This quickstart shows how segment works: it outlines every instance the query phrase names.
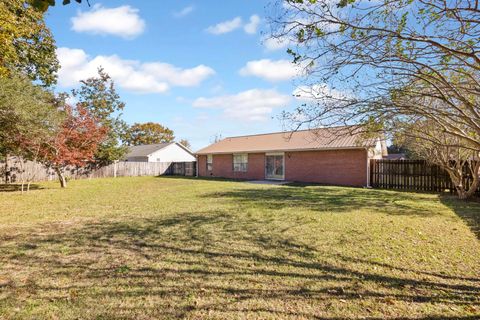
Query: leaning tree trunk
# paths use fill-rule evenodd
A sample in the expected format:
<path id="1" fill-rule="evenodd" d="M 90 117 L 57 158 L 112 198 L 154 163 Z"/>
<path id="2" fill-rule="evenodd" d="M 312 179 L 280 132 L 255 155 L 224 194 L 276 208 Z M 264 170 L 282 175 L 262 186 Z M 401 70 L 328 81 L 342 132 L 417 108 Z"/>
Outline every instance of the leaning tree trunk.
<path id="1" fill-rule="evenodd" d="M 63 170 L 61 168 L 57 167 L 56 169 L 55 167 L 55 172 L 56 172 L 60 182 L 61 188 L 65 188 L 67 187 L 67 183 Z"/>

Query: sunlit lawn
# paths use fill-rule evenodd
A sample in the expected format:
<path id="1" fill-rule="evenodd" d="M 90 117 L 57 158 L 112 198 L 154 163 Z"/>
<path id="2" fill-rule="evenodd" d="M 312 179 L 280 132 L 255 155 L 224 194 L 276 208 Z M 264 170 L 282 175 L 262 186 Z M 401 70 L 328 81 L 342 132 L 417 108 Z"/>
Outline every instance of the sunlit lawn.
<path id="1" fill-rule="evenodd" d="M 224 319 L 480 319 L 480 236 L 479 227 L 480 203 L 467 203 L 435 195 L 321 186 L 270 186 L 235 182 L 172 178 L 144 177 L 72 181 L 67 190 L 60 190 L 55 183 L 43 183 L 26 195 L 6 190 L 0 193 L 0 319 L 152 319 L 157 318 Z"/>

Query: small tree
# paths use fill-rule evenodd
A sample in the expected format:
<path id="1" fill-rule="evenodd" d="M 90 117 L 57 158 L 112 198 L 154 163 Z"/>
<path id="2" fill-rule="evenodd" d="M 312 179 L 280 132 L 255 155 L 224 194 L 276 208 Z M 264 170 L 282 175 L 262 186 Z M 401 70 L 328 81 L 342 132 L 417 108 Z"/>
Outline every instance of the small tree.
<path id="1" fill-rule="evenodd" d="M 67 186 L 65 175 L 65 167 L 72 166 L 83 167 L 93 160 L 98 147 L 105 138 L 109 129 L 105 127 L 82 106 L 80 104 L 75 108 L 67 105 L 64 108 L 65 117 L 63 122 L 51 139 L 47 141 L 42 142 L 40 146 L 40 160 L 48 167 L 52 168 L 57 174 L 62 188 Z"/>
<path id="2" fill-rule="evenodd" d="M 150 122 L 145 123 L 135 123 L 128 129 L 124 140 L 127 145 L 136 146 L 136 145 L 151 144 L 164 143 L 173 141 L 175 139 L 174 132 L 170 129 L 158 123 Z"/>
<path id="3" fill-rule="evenodd" d="M 416 121 L 418 122 L 405 124 L 397 134 L 398 139 L 417 157 L 424 159 L 433 164 L 437 165 L 447 171 L 460 199 L 466 199 L 472 196 L 476 191 L 480 185 L 480 153 L 477 149 L 472 148 L 461 139 L 446 132 L 437 126 L 435 122 L 431 121 Z"/>

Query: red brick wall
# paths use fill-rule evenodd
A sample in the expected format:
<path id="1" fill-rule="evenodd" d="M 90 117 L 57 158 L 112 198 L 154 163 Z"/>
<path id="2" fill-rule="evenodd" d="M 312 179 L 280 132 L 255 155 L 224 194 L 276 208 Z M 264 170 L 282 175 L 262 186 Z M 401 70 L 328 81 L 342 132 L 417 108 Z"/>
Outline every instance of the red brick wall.
<path id="1" fill-rule="evenodd" d="M 331 151 L 317 151 L 285 152 L 285 180 L 290 181 L 321 183 L 336 185 L 361 186 L 366 186 L 367 182 L 367 150 L 333 150 Z M 233 154 L 213 155 L 213 172 L 206 172 L 206 156 L 201 154 L 198 158 L 198 172 L 199 176 L 208 176 L 241 179 L 256 179 L 260 180 L 265 179 L 265 155 L 262 153 L 248 154 L 248 170 L 246 173 L 240 172 L 233 172 Z"/>
<path id="2" fill-rule="evenodd" d="M 290 181 L 295 181 L 321 183 L 336 185 L 363 186 L 367 186 L 367 150 L 342 150 L 320 151 L 288 152 L 285 153 L 285 180 Z"/>
<path id="3" fill-rule="evenodd" d="M 254 180 L 258 179 L 261 180 L 265 178 L 264 172 L 265 170 L 265 161 L 263 153 L 253 153 L 248 155 L 248 167 L 247 172 L 233 172 L 233 154 L 219 154 L 213 155 L 213 168 L 212 172 L 207 172 L 206 165 L 207 156 L 203 155 L 198 156 L 198 166 L 199 176 L 205 176 L 220 177 L 236 179 L 245 179 Z"/>

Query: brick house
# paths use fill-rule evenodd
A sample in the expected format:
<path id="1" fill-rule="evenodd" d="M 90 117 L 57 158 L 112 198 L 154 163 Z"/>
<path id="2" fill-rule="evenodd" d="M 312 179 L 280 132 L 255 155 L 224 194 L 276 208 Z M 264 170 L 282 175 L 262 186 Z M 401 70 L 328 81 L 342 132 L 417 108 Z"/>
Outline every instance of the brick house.
<path id="1" fill-rule="evenodd" d="M 373 138 L 363 139 L 358 129 L 352 126 L 346 126 L 308 130 L 251 135 L 226 138 L 196 152 L 198 177 L 219 177 L 250 180 L 280 180 L 337 185 L 356 186 L 369 186 L 369 160 L 387 155 L 385 141 L 379 138 Z"/>

